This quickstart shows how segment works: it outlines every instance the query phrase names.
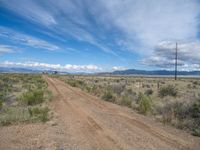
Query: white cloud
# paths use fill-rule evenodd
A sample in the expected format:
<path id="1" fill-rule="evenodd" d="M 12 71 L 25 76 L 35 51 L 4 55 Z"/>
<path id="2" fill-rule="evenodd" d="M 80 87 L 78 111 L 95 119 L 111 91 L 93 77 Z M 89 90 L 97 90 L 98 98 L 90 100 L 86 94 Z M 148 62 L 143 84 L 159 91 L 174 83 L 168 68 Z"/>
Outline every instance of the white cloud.
<path id="1" fill-rule="evenodd" d="M 51 31 L 58 33 L 63 36 L 70 35 L 74 37 L 78 40 L 85 41 L 94 45 L 106 52 L 114 51 L 108 46 L 107 46 L 109 38 L 105 41 L 111 30 L 117 33 L 112 36 L 114 44 L 117 44 L 119 40 L 124 41 L 120 45 L 127 50 L 142 51 L 140 52 L 151 53 L 154 47 L 159 41 L 168 40 L 180 40 L 193 39 L 197 37 L 198 31 L 198 23 L 199 25 L 198 17 L 200 14 L 200 4 L 198 0 L 150 0 L 99 0 L 95 1 L 89 0 L 84 1 L 76 0 L 60 0 L 58 1 L 50 0 L 42 2 L 37 2 L 33 0 L 23 0 L 13 1 L 1 0 L 2 6 L 7 8 L 21 16 L 42 26 L 46 26 Z"/>
<path id="2" fill-rule="evenodd" d="M 173 40 L 192 39 L 197 37 L 198 31 L 198 17 L 200 13 L 200 3 L 196 0 L 170 0 L 172 1 L 166 0 L 150 0 L 152 1 L 146 0 L 126 0 L 122 1 L 120 0 L 110 1 L 104 0 L 102 2 L 108 10 L 109 14 L 107 15 L 111 22 L 122 30 L 126 33 L 128 39 L 132 39 L 134 41 L 139 42 L 142 48 L 150 48 L 149 52 L 159 41 L 166 40 Z M 148 52 L 148 50 L 146 49 L 145 50 Z"/>
<path id="3" fill-rule="evenodd" d="M 120 70 L 125 70 L 127 68 L 120 66 L 114 66 L 111 68 L 115 71 Z"/>
<path id="4" fill-rule="evenodd" d="M 141 63 L 146 65 L 153 66 L 166 69 L 167 68 L 173 68 L 175 63 L 175 48 L 176 46 L 174 42 L 172 41 L 162 41 L 164 42 L 160 42 L 156 47 L 154 52 L 152 56 L 148 58 L 143 58 L 145 59 L 141 60 Z M 178 63 L 179 69 L 184 70 L 194 70 L 199 68 L 200 62 L 200 41 L 186 41 L 188 42 L 179 41 L 178 44 L 178 52 L 177 50 L 178 56 Z"/>
<path id="5" fill-rule="evenodd" d="M 179 68 L 179 70 L 184 71 L 195 71 L 193 70 L 197 71 L 200 71 L 200 64 L 185 64 Z"/>
<path id="6" fill-rule="evenodd" d="M 15 31 L 8 28 L 2 27 L 0 25 L 0 37 L 6 38 L 13 42 L 14 44 L 14 42 L 18 44 L 21 44 L 35 48 L 39 48 L 48 50 L 53 51 L 61 49 L 56 45 L 50 43 L 46 41 L 42 40 L 41 39 L 30 36 L 23 34 L 20 33 Z"/>
<path id="7" fill-rule="evenodd" d="M 75 70 L 75 72 L 80 71 L 84 71 L 88 72 L 93 71 L 91 72 L 96 71 L 102 70 L 101 69 L 101 68 L 95 65 L 90 64 L 88 65 L 76 65 L 68 64 L 64 65 L 58 64 L 52 64 L 37 62 L 30 62 L 32 61 L 26 62 L 18 62 L 6 61 L 0 64 L 0 65 L 6 67 L 21 67 L 28 68 L 45 69 L 57 70 L 64 71 L 70 71 L 74 72 Z"/>
<path id="8" fill-rule="evenodd" d="M 0 54 L 5 53 L 10 53 L 14 52 L 15 47 L 14 47 L 7 45 L 0 45 Z"/>
<path id="9" fill-rule="evenodd" d="M 0 54 L 8 53 L 12 53 L 20 51 L 20 49 L 16 48 L 18 47 L 8 45 L 4 45 L 0 44 Z"/>

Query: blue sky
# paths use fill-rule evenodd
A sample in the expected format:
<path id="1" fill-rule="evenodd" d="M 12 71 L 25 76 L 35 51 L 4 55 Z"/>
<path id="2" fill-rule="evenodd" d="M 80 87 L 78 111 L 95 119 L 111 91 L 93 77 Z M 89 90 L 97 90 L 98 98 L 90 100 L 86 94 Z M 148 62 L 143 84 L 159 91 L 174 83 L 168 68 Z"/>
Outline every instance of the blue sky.
<path id="1" fill-rule="evenodd" d="M 0 0 L 0 65 L 6 67 L 24 67 L 42 69 L 62 70 L 72 72 L 81 71 L 94 72 L 120 70 L 132 68 L 141 69 L 172 69 L 174 62 L 174 53 L 175 43 L 178 42 L 179 54 L 178 64 L 180 70 L 200 70 L 200 0 L 194 0 L 122 0 L 51 0 Z"/>

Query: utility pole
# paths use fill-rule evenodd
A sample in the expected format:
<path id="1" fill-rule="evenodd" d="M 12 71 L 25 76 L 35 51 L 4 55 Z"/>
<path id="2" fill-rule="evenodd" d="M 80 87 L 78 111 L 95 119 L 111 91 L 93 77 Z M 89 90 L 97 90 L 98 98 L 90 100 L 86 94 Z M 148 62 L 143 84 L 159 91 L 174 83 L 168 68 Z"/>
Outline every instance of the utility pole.
<path id="1" fill-rule="evenodd" d="M 175 80 L 177 80 L 177 55 L 178 45 L 176 41 L 176 43 L 175 56 Z"/>

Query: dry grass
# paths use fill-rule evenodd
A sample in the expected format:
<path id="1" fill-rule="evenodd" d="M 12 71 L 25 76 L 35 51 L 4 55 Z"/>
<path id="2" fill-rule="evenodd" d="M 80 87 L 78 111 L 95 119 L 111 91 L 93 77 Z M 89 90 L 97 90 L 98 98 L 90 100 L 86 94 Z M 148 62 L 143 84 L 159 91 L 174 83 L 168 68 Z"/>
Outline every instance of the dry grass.
<path id="1" fill-rule="evenodd" d="M 0 125 L 7 125 L 19 123 L 24 122 L 29 122 L 42 121 L 49 120 L 46 118 L 49 118 L 48 113 L 42 113 L 47 111 L 42 111 L 44 105 L 45 107 L 45 101 L 49 100 L 53 97 L 51 92 L 47 90 L 47 85 L 45 81 L 43 79 L 41 75 L 27 74 L 0 74 L 0 90 L 1 88 L 0 97 Z M 31 110 L 36 107 L 40 110 L 40 115 L 36 115 L 36 116 L 31 115 L 29 110 Z M 41 119 L 42 114 L 44 119 Z"/>

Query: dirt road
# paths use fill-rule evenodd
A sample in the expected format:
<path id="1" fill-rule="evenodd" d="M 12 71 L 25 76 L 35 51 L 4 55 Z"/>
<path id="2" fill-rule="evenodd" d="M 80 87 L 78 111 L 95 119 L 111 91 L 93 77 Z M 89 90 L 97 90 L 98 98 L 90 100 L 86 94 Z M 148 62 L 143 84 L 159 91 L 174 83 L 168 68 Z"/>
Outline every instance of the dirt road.
<path id="1" fill-rule="evenodd" d="M 70 87 L 58 79 L 48 78 L 46 77 L 50 89 L 55 96 L 54 100 L 51 102 L 50 106 L 54 114 L 53 120 L 45 124 L 34 124 L 9 126 L 0 128 L 0 149 L 57 149 L 94 150 L 98 149 L 109 150 L 147 150 L 151 149 L 160 150 L 170 150 L 175 149 L 179 150 L 192 149 L 200 149 L 200 138 L 192 136 L 182 131 L 180 131 L 153 121 L 144 116 L 135 113 L 129 109 L 110 103 L 101 100 L 84 92 L 79 89 Z"/>

